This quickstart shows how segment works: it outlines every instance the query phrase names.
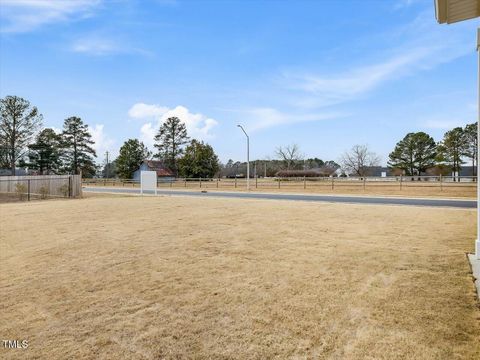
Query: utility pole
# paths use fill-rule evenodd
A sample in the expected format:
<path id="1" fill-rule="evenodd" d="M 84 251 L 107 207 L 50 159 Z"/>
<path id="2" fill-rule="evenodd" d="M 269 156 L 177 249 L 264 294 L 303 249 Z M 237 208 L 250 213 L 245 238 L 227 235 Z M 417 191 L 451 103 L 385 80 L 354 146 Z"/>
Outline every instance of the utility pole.
<path id="1" fill-rule="evenodd" d="M 109 157 L 109 153 L 110 152 L 106 151 L 106 166 L 105 170 L 106 176 L 105 176 L 108 180 L 109 174 L 109 160 L 108 155 Z"/>
<path id="2" fill-rule="evenodd" d="M 241 125 L 236 125 L 242 130 L 246 137 L 247 141 L 247 191 L 251 190 L 250 189 L 250 182 L 249 184 L 250 176 L 250 172 L 249 151 L 249 136 Z"/>

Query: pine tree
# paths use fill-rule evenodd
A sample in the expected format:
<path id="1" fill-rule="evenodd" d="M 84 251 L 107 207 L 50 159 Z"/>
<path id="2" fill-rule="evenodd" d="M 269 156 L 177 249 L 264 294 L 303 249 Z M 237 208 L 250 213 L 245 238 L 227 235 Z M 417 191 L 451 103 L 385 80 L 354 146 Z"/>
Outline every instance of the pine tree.
<path id="1" fill-rule="evenodd" d="M 78 174 L 82 171 L 82 175 L 86 177 L 92 176 L 95 174 L 96 168 L 93 158 L 96 154 L 95 150 L 91 147 L 94 143 L 91 139 L 91 135 L 88 130 L 88 126 L 78 117 L 68 117 L 64 122 L 63 131 L 61 135 L 62 139 L 63 155 L 65 170 L 71 173 Z"/>
<path id="2" fill-rule="evenodd" d="M 464 129 L 465 143 L 465 150 L 463 155 L 471 159 L 472 165 L 472 176 L 476 175 L 477 154 L 478 152 L 477 132 L 478 126 L 476 122 L 471 124 L 466 125 Z"/>
<path id="3" fill-rule="evenodd" d="M 405 171 L 407 175 L 419 175 L 430 167 L 434 166 L 437 153 L 437 148 L 434 139 L 429 135 L 423 132 L 418 132 L 416 133 L 409 133 L 400 141 L 396 145 L 394 151 L 390 153 L 388 163 L 390 167 L 401 169 Z"/>
<path id="4" fill-rule="evenodd" d="M 445 133 L 443 141 L 439 144 L 438 148 L 441 153 L 445 159 L 447 164 L 451 167 L 452 171 L 459 173 L 461 166 L 464 162 L 462 159 L 463 153 L 464 155 L 466 149 L 465 136 L 463 129 L 461 127 L 457 127 Z"/>
<path id="5" fill-rule="evenodd" d="M 185 125 L 178 117 L 170 117 L 162 124 L 155 138 L 156 143 L 153 145 L 159 150 L 155 157 L 162 159 L 169 168 L 178 176 L 178 160 L 183 152 L 183 146 L 189 143 L 189 139 Z"/>
<path id="6" fill-rule="evenodd" d="M 40 132 L 36 139 L 35 143 L 28 146 L 29 150 L 28 155 L 29 161 L 27 165 L 30 168 L 36 170 L 41 174 L 56 174 L 59 172 L 61 163 L 60 158 L 60 147 L 61 137 L 55 133 L 53 129 L 46 128 Z"/>

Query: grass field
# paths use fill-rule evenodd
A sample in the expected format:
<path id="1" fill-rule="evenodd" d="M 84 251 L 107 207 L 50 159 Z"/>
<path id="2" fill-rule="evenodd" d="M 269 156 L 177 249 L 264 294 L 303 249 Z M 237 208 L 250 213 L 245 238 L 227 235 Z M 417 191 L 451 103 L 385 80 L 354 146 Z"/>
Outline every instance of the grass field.
<path id="1" fill-rule="evenodd" d="M 2 308 L 0 315 L 0 332 L 2 339 L 29 339 L 28 350 L 0 350 L 0 358 L 85 359 L 89 358 L 112 359 L 208 358 L 241 359 L 291 358 L 304 359 L 480 359 L 480 311 L 465 253 L 472 251 L 475 234 L 475 212 L 471 210 L 392 206 L 375 206 L 256 200 L 174 197 L 137 197 L 104 195 L 84 199 L 1 204 L 0 209 L 1 224 L 0 245 Z"/>

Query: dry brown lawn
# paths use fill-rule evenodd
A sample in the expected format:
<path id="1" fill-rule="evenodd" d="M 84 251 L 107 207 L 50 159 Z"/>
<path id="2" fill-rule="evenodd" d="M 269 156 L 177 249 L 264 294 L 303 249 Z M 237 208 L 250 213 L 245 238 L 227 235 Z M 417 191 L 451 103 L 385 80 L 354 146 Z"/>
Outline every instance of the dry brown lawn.
<path id="1" fill-rule="evenodd" d="M 0 334 L 2 339 L 28 339 L 30 346 L 25 350 L 0 350 L 0 358 L 65 359 L 170 359 L 174 358 L 267 359 L 480 359 L 480 313 L 465 253 L 474 249 L 475 211 L 417 207 L 355 205 L 257 200 L 174 197 L 103 196 L 82 199 L 0 204 L 1 233 L 0 237 L 1 291 Z"/>

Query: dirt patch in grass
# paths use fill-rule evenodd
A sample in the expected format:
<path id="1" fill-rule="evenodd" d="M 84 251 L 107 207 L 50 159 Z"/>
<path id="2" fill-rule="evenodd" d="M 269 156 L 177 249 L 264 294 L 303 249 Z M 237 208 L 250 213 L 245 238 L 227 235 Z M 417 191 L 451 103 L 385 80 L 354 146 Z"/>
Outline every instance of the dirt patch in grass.
<path id="1" fill-rule="evenodd" d="M 179 358 L 225 358 L 248 359 L 283 358 L 368 359 L 480 359 L 480 313 L 465 252 L 474 250 L 475 211 L 401 206 L 375 206 L 231 199 L 103 196 L 79 200 L 6 204 L 0 205 L 0 254 L 2 301 L 0 316 L 1 339 L 29 339 L 28 350 L 0 350 L 0 357 L 10 359 L 22 357 L 55 359 L 74 358 L 133 358 L 138 359 Z"/>

